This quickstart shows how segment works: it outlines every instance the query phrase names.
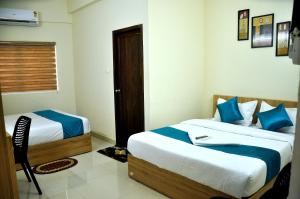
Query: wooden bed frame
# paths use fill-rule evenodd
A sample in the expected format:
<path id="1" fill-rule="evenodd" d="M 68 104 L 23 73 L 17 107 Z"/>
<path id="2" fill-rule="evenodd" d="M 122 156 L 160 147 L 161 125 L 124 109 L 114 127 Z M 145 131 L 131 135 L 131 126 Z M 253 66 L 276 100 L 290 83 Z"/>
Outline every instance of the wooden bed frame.
<path id="1" fill-rule="evenodd" d="M 28 158 L 31 166 L 32 166 L 64 158 L 77 155 L 88 152 L 92 151 L 91 138 L 91 132 L 80 136 L 52 142 L 29 146 L 28 153 Z M 21 165 L 17 164 L 15 169 L 19 170 L 21 169 Z"/>
<path id="2" fill-rule="evenodd" d="M 171 198 L 176 199 L 208 199 L 212 197 L 224 197 L 227 199 L 235 199 L 235 198 L 219 191 L 213 189 L 207 186 L 201 184 L 190 179 L 170 171 L 161 168 L 141 159 L 136 158 L 129 154 L 128 161 L 128 175 L 133 179 Z M 268 190 L 272 187 L 275 181 L 276 177 L 252 196 L 247 199 L 258 199 Z"/>
<path id="3" fill-rule="evenodd" d="M 224 197 L 229 199 L 233 199 L 233 197 L 204 185 L 201 184 L 185 177 L 170 171 L 161 168 L 146 161 L 137 158 L 129 154 L 128 159 L 128 173 L 129 177 L 147 186 L 148 186 L 165 195 L 172 198 L 177 199 L 187 198 L 192 199 L 208 199 L 212 197 Z M 258 103 L 256 111 L 257 113 L 259 111 L 261 102 L 263 100 L 273 106 L 277 106 L 278 104 L 283 103 L 287 107 L 297 107 L 297 102 L 292 101 L 276 100 L 243 97 L 239 97 L 238 100 L 240 102 L 245 102 L 254 100 L 258 100 Z M 272 188 L 277 176 L 271 180 L 271 181 L 250 197 L 247 199 L 258 199 L 267 191 Z M 229 99 L 233 96 L 215 95 L 213 97 L 213 114 L 216 110 L 217 98 Z M 254 113 L 253 123 L 255 123 L 257 120 Z"/>

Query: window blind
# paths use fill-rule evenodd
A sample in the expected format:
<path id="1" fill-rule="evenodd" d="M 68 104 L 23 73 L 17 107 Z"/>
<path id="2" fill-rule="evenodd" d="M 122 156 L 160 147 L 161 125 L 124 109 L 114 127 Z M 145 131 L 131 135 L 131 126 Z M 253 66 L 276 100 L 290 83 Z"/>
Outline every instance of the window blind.
<path id="1" fill-rule="evenodd" d="M 17 92 L 36 91 L 57 90 L 56 56 L 55 53 L 55 42 L 0 42 L 0 78 L 1 88 L 2 92 Z"/>

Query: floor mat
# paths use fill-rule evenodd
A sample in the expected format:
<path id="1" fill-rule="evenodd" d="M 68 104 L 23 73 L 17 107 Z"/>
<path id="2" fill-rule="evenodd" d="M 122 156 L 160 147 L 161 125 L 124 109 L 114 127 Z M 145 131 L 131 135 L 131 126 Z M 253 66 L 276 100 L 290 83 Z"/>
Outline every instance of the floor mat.
<path id="1" fill-rule="evenodd" d="M 71 158 L 65 158 L 63 159 L 62 159 L 39 165 L 35 166 L 32 171 L 37 174 L 48 174 L 58 172 L 72 167 L 76 165 L 79 162 L 75 159 Z"/>
<path id="2" fill-rule="evenodd" d="M 119 161 L 123 163 L 127 162 L 127 160 L 128 152 L 126 148 L 114 147 L 107 147 L 109 148 L 102 149 L 98 151 L 100 153 L 104 155 Z"/>

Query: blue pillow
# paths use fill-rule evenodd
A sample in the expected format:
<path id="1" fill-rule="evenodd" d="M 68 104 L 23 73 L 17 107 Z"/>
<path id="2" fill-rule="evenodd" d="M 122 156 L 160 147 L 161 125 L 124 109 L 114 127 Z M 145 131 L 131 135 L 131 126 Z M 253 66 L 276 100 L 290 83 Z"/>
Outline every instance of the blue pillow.
<path id="1" fill-rule="evenodd" d="M 239 110 L 238 106 L 237 97 L 234 97 L 223 103 L 217 105 L 217 107 L 219 111 L 222 123 L 223 122 L 228 123 L 232 123 L 238 120 L 242 120 L 244 119 Z"/>
<path id="2" fill-rule="evenodd" d="M 288 115 L 283 104 L 280 104 L 275 108 L 268 111 L 257 113 L 258 118 L 260 121 L 262 125 L 263 129 L 273 131 L 275 131 L 281 128 L 286 127 L 293 126 L 293 124 Z"/>

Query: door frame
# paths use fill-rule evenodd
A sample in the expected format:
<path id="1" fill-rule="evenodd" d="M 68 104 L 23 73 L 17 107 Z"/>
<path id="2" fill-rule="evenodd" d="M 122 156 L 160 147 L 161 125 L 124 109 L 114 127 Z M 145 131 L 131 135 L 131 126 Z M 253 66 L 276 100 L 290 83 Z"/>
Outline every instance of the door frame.
<path id="1" fill-rule="evenodd" d="M 11 147 L 8 140 L 12 138 L 6 134 L 3 110 L 2 98 L 1 89 L 0 90 L 0 184 L 0 188 L 1 198 L 8 199 L 18 199 L 19 197 L 16 175 L 15 165 L 12 165 L 14 160 L 13 158 L 12 151 L 8 151 L 13 149 Z"/>
<path id="2" fill-rule="evenodd" d="M 142 40 L 142 44 L 141 49 L 142 50 L 141 55 L 142 61 L 141 65 L 143 72 L 143 77 L 142 86 L 143 104 L 144 104 L 143 109 L 143 130 L 145 130 L 145 96 L 144 89 L 145 91 L 144 84 L 144 46 L 143 41 L 144 43 L 143 32 L 143 25 L 141 24 L 137 24 L 139 25 L 135 25 L 128 27 L 112 31 L 113 52 L 113 69 L 114 89 L 114 96 L 115 124 L 116 145 L 118 145 L 117 140 L 118 135 L 117 134 L 120 130 L 118 125 L 119 121 L 120 118 L 118 116 L 120 115 L 118 106 L 119 106 L 118 100 L 115 93 L 115 90 L 118 89 L 116 85 L 118 84 L 118 83 L 115 77 L 119 63 L 116 62 L 117 58 L 116 56 L 120 54 L 118 53 L 117 49 L 117 46 L 116 37 L 120 34 L 128 32 L 133 30 L 137 30 L 140 32 Z"/>

